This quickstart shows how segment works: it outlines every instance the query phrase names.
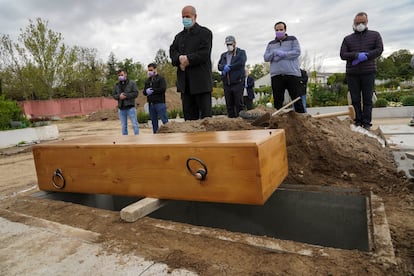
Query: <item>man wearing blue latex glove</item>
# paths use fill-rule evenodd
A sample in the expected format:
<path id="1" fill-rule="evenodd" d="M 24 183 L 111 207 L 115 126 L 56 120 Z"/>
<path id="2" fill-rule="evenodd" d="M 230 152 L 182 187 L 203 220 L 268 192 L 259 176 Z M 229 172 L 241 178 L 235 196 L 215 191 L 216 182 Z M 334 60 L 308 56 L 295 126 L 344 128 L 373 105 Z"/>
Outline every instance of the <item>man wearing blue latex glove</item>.
<path id="1" fill-rule="evenodd" d="M 243 96 L 245 72 L 245 66 L 247 58 L 245 50 L 236 47 L 236 42 L 235 37 L 230 35 L 225 38 L 225 42 L 227 47 L 227 51 L 221 54 L 220 59 L 218 63 L 218 70 L 222 72 L 222 78 L 227 112 L 228 118 L 234 118 L 239 116 L 239 112 L 243 109 Z"/>
<path id="2" fill-rule="evenodd" d="M 357 58 L 352 61 L 352 65 L 354 65 L 354 66 L 360 63 L 360 62 L 364 62 L 364 61 L 368 60 L 368 53 L 364 52 L 363 52 L 357 54 Z"/>
<path id="3" fill-rule="evenodd" d="M 152 88 L 147 88 L 145 91 L 147 96 L 151 95 L 154 91 Z"/>
<path id="4" fill-rule="evenodd" d="M 280 21 L 274 25 L 275 39 L 269 42 L 264 53 L 264 62 L 270 62 L 270 67 L 271 83 L 275 108 L 279 109 L 283 106 L 285 90 L 287 89 L 292 100 L 293 100 L 300 96 L 301 87 L 300 86 L 299 77 L 301 77 L 301 73 L 299 63 L 299 57 L 301 53 L 299 42 L 295 36 L 287 35 L 286 30 L 286 24 Z M 294 103 L 294 110 L 299 113 L 304 113 L 305 111 L 304 106 L 301 99 Z"/>
<path id="5" fill-rule="evenodd" d="M 228 73 L 231 69 L 230 65 L 228 64 L 227 63 L 224 67 L 223 71 L 225 74 Z"/>
<path id="6" fill-rule="evenodd" d="M 380 34 L 367 28 L 368 18 L 366 12 L 361 12 L 355 15 L 353 23 L 354 32 L 344 38 L 340 50 L 340 56 L 342 60 L 346 60 L 346 78 L 356 116 L 354 123 L 357 126 L 361 126 L 369 130 L 371 126 L 372 114 L 372 103 L 373 93 L 375 89 L 376 59 L 383 53 L 383 43 Z"/>
<path id="7" fill-rule="evenodd" d="M 153 134 L 157 133 L 159 126 L 158 120 L 160 118 L 163 124 L 168 123 L 168 118 L 166 105 L 165 100 L 166 85 L 166 81 L 164 77 L 160 76 L 157 72 L 157 66 L 155 63 L 151 63 L 147 66 L 148 68 L 148 78 L 145 82 L 144 90 L 143 94 L 147 97 L 147 101 L 149 105 L 149 112 L 153 130 Z"/>

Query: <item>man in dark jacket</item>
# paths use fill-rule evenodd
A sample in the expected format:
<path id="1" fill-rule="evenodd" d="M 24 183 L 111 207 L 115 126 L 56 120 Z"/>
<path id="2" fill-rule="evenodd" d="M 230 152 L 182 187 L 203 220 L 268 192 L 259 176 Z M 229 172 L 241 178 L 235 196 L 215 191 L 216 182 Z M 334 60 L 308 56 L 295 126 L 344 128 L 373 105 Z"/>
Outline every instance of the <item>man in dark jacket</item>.
<path id="1" fill-rule="evenodd" d="M 360 12 L 355 16 L 353 24 L 354 32 L 343 39 L 340 51 L 340 56 L 342 60 L 346 60 L 346 68 L 347 82 L 351 97 L 352 103 L 356 113 L 355 124 L 369 130 L 371 126 L 372 112 L 372 99 L 374 90 L 376 70 L 376 59 L 383 53 L 383 44 L 381 36 L 378 32 L 367 29 L 368 17 L 366 13 Z M 362 96 L 362 109 L 361 106 L 361 94 Z"/>
<path id="2" fill-rule="evenodd" d="M 244 85 L 243 95 L 243 99 L 244 109 L 250 110 L 254 108 L 253 103 L 253 99 L 255 98 L 254 89 L 255 84 L 254 79 L 249 75 L 249 71 L 246 67 L 245 72 L 245 78 L 243 83 Z"/>
<path id="3" fill-rule="evenodd" d="M 135 135 L 139 135 L 139 127 L 137 119 L 137 114 L 136 110 L 135 101 L 138 95 L 138 91 L 137 86 L 135 82 L 127 78 L 127 72 L 122 69 L 118 71 L 118 80 L 120 81 L 115 84 L 113 92 L 113 98 L 118 101 L 118 112 L 121 123 L 122 129 L 122 135 L 128 135 L 128 117 L 130 118 Z"/>
<path id="4" fill-rule="evenodd" d="M 167 113 L 165 100 L 166 82 L 164 77 L 158 75 L 157 70 L 157 65 L 154 63 L 150 63 L 148 66 L 148 78 L 145 83 L 143 94 L 147 97 L 147 101 L 149 105 L 149 110 L 150 118 L 152 123 L 153 133 L 157 133 L 159 127 L 158 122 L 159 117 L 164 125 L 168 122 L 168 117 Z"/>
<path id="5" fill-rule="evenodd" d="M 306 105 L 306 98 L 307 90 L 308 76 L 307 71 L 303 69 L 300 69 L 301 73 L 301 77 L 299 77 L 299 83 L 300 87 L 299 91 L 299 95 L 301 98 L 305 113 L 307 112 Z"/>
<path id="6" fill-rule="evenodd" d="M 227 114 L 229 118 L 234 118 L 239 116 L 239 112 L 243 109 L 243 94 L 245 71 L 245 66 L 247 58 L 245 50 L 236 47 L 236 41 L 234 36 L 228 36 L 224 39 L 227 47 L 227 51 L 221 54 L 220 59 L 218 63 L 218 70 L 222 72 L 222 79 L 223 83 L 224 93 L 226 104 Z"/>
<path id="7" fill-rule="evenodd" d="M 212 88 L 212 69 L 211 60 L 212 38 L 212 32 L 207 28 L 199 25 L 196 21 L 197 15 L 194 6 L 185 6 L 182 10 L 182 21 L 185 28 L 176 35 L 169 51 L 173 66 L 177 66 L 177 91 L 182 92 L 182 101 L 184 117 L 185 120 L 195 120 L 212 116 L 212 104 L 211 100 Z"/>

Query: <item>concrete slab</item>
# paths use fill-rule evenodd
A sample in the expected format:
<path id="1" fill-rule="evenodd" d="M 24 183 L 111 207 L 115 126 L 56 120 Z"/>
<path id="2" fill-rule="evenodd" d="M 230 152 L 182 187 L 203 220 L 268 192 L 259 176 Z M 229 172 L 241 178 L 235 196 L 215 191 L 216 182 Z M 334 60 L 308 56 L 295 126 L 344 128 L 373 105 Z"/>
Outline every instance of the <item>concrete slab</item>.
<path id="1" fill-rule="evenodd" d="M 372 111 L 372 119 L 381 118 L 392 118 L 403 117 L 412 118 L 414 115 L 414 107 L 410 106 L 406 106 L 402 107 L 395 107 L 373 108 Z M 338 112 L 347 110 L 347 106 L 330 106 L 328 107 L 315 107 L 307 108 L 307 112 L 311 115 L 329 113 Z"/>
<path id="2" fill-rule="evenodd" d="M 389 135 L 408 134 L 413 134 L 414 136 L 414 126 L 409 126 L 408 124 L 402 125 L 404 124 L 397 124 L 393 125 L 381 125 L 380 124 L 379 129 L 383 135 Z"/>
<path id="3" fill-rule="evenodd" d="M 413 179 L 414 177 L 414 151 L 410 153 L 408 152 L 394 151 L 393 154 L 395 160 L 397 165 L 397 170 L 400 171 L 404 171 L 404 172 L 407 177 L 408 178 Z"/>
<path id="4" fill-rule="evenodd" d="M 407 134 L 403 135 L 392 135 L 388 137 L 386 137 L 387 144 L 397 149 L 407 151 L 414 151 L 414 135 L 412 134 Z"/>
<path id="5" fill-rule="evenodd" d="M 182 269 L 170 270 L 167 265 L 144 260 L 142 257 L 133 255 L 111 254 L 107 253 L 101 244 L 88 241 L 81 238 L 75 238 L 63 231 L 67 226 L 62 226 L 58 232 L 56 228 L 45 227 L 38 227 L 9 221 L 0 217 L 0 244 L 2 244 L 0 251 L 0 275 L 7 275 L 108 275 L 196 275 L 196 273 Z"/>

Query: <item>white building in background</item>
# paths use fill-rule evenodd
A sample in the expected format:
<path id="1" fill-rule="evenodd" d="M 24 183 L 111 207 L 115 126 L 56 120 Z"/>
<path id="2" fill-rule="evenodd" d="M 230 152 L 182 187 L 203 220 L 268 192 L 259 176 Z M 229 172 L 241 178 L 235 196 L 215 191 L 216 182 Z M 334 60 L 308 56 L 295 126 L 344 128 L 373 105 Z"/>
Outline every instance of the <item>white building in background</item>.
<path id="1" fill-rule="evenodd" d="M 328 78 L 334 73 L 317 73 L 316 78 L 316 79 L 313 78 L 309 76 L 308 84 L 309 83 L 317 83 L 322 85 L 326 85 Z M 261 78 L 255 81 L 255 87 L 258 88 L 266 86 L 271 86 L 271 78 L 269 73 Z M 310 74 L 309 72 L 308 75 Z"/>

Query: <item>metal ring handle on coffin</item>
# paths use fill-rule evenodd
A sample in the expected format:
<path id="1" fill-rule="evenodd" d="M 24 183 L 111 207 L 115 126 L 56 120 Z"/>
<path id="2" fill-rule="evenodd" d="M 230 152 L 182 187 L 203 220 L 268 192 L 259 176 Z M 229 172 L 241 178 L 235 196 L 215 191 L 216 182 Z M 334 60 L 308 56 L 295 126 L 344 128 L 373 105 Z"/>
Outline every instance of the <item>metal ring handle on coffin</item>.
<path id="1" fill-rule="evenodd" d="M 206 180 L 207 174 L 208 172 L 207 167 L 203 161 L 198 158 L 194 157 L 191 157 L 187 159 L 186 165 L 189 172 L 197 179 L 202 181 Z M 195 161 L 199 163 L 203 168 L 202 169 L 198 169 L 195 173 L 194 171 L 190 166 L 190 162 L 192 161 Z"/>
<path id="2" fill-rule="evenodd" d="M 56 169 L 53 174 L 52 178 L 52 182 L 53 186 L 57 189 L 62 189 L 64 188 L 66 183 L 65 184 L 65 179 L 64 177 L 61 169 Z M 57 180 L 58 180 L 63 183 L 60 185 L 56 184 Z"/>

